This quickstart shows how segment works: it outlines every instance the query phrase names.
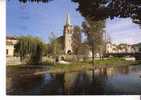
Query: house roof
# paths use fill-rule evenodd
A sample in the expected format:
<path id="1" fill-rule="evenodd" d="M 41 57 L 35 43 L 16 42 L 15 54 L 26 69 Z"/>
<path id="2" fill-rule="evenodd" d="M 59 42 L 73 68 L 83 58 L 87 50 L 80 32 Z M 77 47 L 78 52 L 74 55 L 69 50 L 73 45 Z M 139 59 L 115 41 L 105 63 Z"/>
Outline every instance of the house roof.
<path id="1" fill-rule="evenodd" d="M 10 36 L 6 36 L 6 39 L 10 39 L 17 40 L 16 37 Z"/>

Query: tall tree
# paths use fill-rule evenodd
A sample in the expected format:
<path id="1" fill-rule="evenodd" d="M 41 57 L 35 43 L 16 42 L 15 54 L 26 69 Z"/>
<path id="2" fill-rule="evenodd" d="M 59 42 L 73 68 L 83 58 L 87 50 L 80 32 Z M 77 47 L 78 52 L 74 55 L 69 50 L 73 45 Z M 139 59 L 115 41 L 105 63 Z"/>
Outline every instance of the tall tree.
<path id="1" fill-rule="evenodd" d="M 56 57 L 57 56 L 58 56 L 63 53 L 63 49 L 62 45 L 63 43 L 62 42 L 62 38 L 60 39 L 61 38 L 57 38 L 57 36 L 53 33 L 51 33 L 49 37 L 49 40 L 50 44 L 49 42 L 50 47 L 49 45 L 51 52 L 50 53 Z"/>
<path id="2" fill-rule="evenodd" d="M 77 55 L 79 46 L 81 45 L 81 28 L 78 26 L 74 26 L 72 38 L 73 43 L 72 41 L 73 54 L 74 53 L 76 55 Z"/>
<path id="3" fill-rule="evenodd" d="M 87 18 L 87 21 L 86 21 L 82 23 L 83 31 L 85 34 L 86 34 L 88 43 L 91 48 L 92 54 L 92 61 L 94 65 L 94 59 L 96 52 L 100 50 L 102 46 L 103 42 L 103 34 L 104 30 L 103 30 L 105 26 L 105 21 L 94 21 L 96 22 L 92 21 L 90 20 L 92 19 Z"/>
<path id="4" fill-rule="evenodd" d="M 82 43 L 78 48 L 78 50 L 77 55 L 78 53 L 77 60 L 80 56 L 81 59 L 82 57 L 85 62 L 86 58 L 87 60 L 90 55 L 90 48 L 88 44 L 86 43 Z"/>
<path id="5" fill-rule="evenodd" d="M 140 4 L 141 6 L 141 0 L 71 0 L 79 4 L 78 8 L 76 9 L 79 10 L 82 15 L 82 16 L 87 17 L 91 17 L 93 21 L 99 20 L 103 20 L 110 17 L 112 20 L 115 17 L 125 18 L 126 17 L 131 17 L 133 19 L 133 23 L 134 22 L 141 25 L 141 9 Z"/>

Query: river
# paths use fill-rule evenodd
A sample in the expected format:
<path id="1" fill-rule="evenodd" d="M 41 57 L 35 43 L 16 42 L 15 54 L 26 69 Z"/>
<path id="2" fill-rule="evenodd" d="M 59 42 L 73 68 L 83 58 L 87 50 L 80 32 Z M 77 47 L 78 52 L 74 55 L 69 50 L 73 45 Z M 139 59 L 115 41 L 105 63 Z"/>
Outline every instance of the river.
<path id="1" fill-rule="evenodd" d="M 28 67 L 19 68 L 15 67 L 7 67 L 7 87 L 6 89 L 7 95 L 128 95 L 126 94 L 132 95 L 137 94 L 141 94 L 141 65 L 132 65 L 134 66 L 130 66 L 122 67 L 124 66 L 118 67 L 100 67 L 93 69 L 95 70 L 90 70 L 75 72 L 56 74 L 51 74 L 47 73 L 42 75 L 32 75 L 31 73 L 37 72 L 38 71 L 47 70 L 47 68 L 45 67 L 37 68 L 39 67 Z"/>

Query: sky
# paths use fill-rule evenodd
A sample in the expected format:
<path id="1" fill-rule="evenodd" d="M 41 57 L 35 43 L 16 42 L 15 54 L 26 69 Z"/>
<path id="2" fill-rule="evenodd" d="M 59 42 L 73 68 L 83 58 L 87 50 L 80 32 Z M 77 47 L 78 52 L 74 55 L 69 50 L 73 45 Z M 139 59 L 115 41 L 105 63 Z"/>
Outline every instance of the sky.
<path id="1" fill-rule="evenodd" d="M 77 12 L 76 9 L 78 5 L 72 2 L 70 1 L 72 0 L 54 0 L 48 3 L 38 3 L 40 4 L 34 3 L 21 4 L 18 0 L 11 0 L 5 4 L 7 5 L 6 9 L 7 9 L 6 15 L 7 19 L 6 24 L 7 30 L 6 28 L 7 35 L 14 36 L 26 35 L 30 35 L 37 36 L 41 38 L 48 43 L 50 34 L 52 32 L 59 36 L 63 35 L 63 28 L 65 23 L 66 13 L 68 12 L 70 16 L 71 20 L 71 22 L 73 25 L 77 25 L 81 26 L 82 21 L 84 21 L 84 17 L 82 17 L 78 10 Z M 134 24 L 130 18 L 123 19 L 121 18 L 115 18 L 114 20 L 106 19 L 106 29 L 105 27 L 106 33 L 111 39 L 113 43 L 125 43 L 134 44 L 140 42 L 141 42 L 141 29 L 138 25 Z"/>

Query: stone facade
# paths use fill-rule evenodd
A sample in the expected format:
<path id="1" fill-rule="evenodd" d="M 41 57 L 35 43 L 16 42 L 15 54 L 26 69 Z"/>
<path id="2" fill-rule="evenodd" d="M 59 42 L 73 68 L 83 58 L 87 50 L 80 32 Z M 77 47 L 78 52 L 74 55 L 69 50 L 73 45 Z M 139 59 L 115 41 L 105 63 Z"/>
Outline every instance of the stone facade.
<path id="1" fill-rule="evenodd" d="M 6 65 L 16 65 L 23 64 L 20 59 L 20 57 L 11 56 L 7 56 L 9 57 L 6 57 Z"/>

